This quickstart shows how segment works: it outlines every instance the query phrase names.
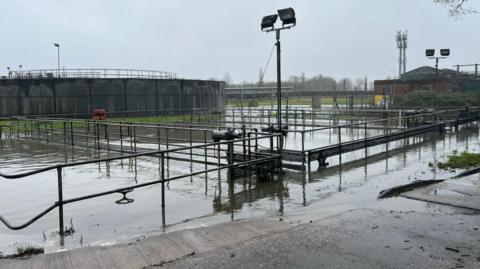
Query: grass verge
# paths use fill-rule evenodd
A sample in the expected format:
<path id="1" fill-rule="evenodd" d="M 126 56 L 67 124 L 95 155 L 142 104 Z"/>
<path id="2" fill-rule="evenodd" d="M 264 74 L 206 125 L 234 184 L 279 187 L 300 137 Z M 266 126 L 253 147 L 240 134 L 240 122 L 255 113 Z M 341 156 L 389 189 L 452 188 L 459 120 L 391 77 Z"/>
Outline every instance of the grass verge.
<path id="1" fill-rule="evenodd" d="M 448 161 L 444 163 L 441 162 L 437 164 L 440 169 L 457 169 L 455 168 L 463 169 L 467 169 L 475 166 L 479 166 L 480 164 L 480 154 L 478 153 L 474 153 L 462 152 L 461 154 L 448 156 Z"/>

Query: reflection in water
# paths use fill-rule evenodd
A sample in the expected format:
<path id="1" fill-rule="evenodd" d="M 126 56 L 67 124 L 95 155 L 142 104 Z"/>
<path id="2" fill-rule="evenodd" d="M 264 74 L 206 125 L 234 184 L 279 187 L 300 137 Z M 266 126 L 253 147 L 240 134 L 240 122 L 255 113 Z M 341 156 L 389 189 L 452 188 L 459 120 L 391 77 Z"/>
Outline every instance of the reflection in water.
<path id="1" fill-rule="evenodd" d="M 234 182 L 228 181 L 228 200 L 222 201 L 221 187 L 222 183 L 221 181 L 217 186 L 218 192 L 215 192 L 215 196 L 213 199 L 213 208 L 215 212 L 229 212 L 233 215 L 235 211 L 243 208 L 245 204 L 250 204 L 265 198 L 278 198 L 279 202 L 279 212 L 282 213 L 284 209 L 283 204 L 283 199 L 288 197 L 288 189 L 284 184 L 283 176 L 277 175 L 278 177 L 270 181 L 265 181 L 259 180 L 255 177 L 248 177 L 235 180 Z M 236 190 L 240 188 L 240 192 Z"/>

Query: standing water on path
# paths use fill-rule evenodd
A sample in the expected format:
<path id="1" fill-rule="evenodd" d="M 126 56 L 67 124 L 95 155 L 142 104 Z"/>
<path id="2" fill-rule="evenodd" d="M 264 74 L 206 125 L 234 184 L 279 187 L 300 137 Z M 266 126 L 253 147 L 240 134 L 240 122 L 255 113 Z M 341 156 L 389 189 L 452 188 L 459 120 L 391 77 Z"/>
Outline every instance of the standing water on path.
<path id="1" fill-rule="evenodd" d="M 418 179 L 445 178 L 452 176 L 450 172 L 436 169 L 429 164 L 444 160 L 455 151 L 479 152 L 479 130 L 477 124 L 440 135 L 436 134 L 392 142 L 389 151 L 385 153 L 385 146 L 378 146 L 368 150 L 368 159 L 363 159 L 364 150 L 345 154 L 342 158 L 334 157 L 328 159 L 329 167 L 309 174 L 285 170 L 285 175 L 270 181 L 259 181 L 254 177 L 237 179 L 230 185 L 225 171 L 184 178 L 170 182 L 166 191 L 166 213 L 162 217 L 160 185 L 153 185 L 135 190 L 127 195 L 134 203 L 124 204 L 114 203 L 123 196 L 118 193 L 64 205 L 64 224 L 71 229 L 61 246 L 58 234 L 58 210 L 54 210 L 25 229 L 14 231 L 0 223 L 0 250 L 4 255 L 15 252 L 17 246 L 43 246 L 47 252 L 90 245 L 102 245 L 131 240 L 145 236 L 182 229 L 205 226 L 234 220 L 257 217 L 265 217 L 277 219 L 288 219 L 313 210 L 333 209 L 339 207 L 392 207 L 402 210 L 414 210 L 451 212 L 452 208 L 400 198 L 377 201 L 376 197 L 381 190 Z M 139 157 L 121 161 L 72 167 L 63 169 L 64 200 L 71 198 L 160 179 L 158 158 Z M 0 214 L 13 225 L 21 225 L 57 201 L 57 171 L 53 170 L 19 179 L 0 179 Z M 50 165 L 109 156 L 106 151 L 99 155 L 92 150 L 25 140 L 2 139 L 0 143 L 0 171 L 7 174 L 30 171 Z M 170 160 L 168 172 L 170 177 L 203 167 L 203 164 L 192 164 Z M 316 134 L 318 139 L 328 140 L 327 134 Z"/>

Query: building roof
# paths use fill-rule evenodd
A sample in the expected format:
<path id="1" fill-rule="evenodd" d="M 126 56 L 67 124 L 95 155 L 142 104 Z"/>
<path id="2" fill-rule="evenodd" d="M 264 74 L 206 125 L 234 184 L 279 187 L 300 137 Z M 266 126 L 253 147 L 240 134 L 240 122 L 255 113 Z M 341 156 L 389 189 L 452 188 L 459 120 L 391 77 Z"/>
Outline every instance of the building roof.
<path id="1" fill-rule="evenodd" d="M 433 67 L 427 66 L 424 66 L 417 68 L 405 73 L 401 75 L 400 79 L 403 80 L 430 80 L 435 79 L 436 71 L 437 70 Z M 451 69 L 439 69 L 438 72 L 438 78 L 441 79 L 448 79 L 457 77 L 460 73 L 456 71 Z"/>

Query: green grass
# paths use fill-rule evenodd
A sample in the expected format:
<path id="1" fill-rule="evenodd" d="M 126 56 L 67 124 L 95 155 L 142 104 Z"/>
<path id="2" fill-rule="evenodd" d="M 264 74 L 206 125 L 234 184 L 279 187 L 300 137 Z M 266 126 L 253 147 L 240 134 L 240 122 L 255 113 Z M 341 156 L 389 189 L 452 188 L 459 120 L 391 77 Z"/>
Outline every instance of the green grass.
<path id="1" fill-rule="evenodd" d="M 467 169 L 476 166 L 480 166 L 480 154 L 476 153 L 472 153 L 464 152 L 459 155 L 454 155 L 448 156 L 448 161 L 444 163 L 438 163 L 438 167 L 441 169 L 456 169 L 454 168 Z"/>
<path id="2" fill-rule="evenodd" d="M 185 122 L 189 122 L 193 119 L 193 122 L 206 121 L 218 120 L 219 115 L 215 113 L 209 113 L 209 114 L 167 115 L 147 117 L 129 117 L 109 118 L 104 122 L 110 123 L 121 122 L 144 123 L 164 123 Z M 60 120 L 58 121 L 51 121 L 42 123 L 41 127 L 43 128 L 46 126 L 50 129 L 54 129 L 61 130 L 64 128 L 64 122 Z M 18 130 L 21 133 L 25 131 L 29 132 L 31 128 L 30 122 L 26 121 L 26 125 L 19 119 Z M 86 125 L 84 120 L 72 120 L 72 128 L 85 128 Z M 10 126 L 10 121 L 6 120 L 2 120 L 0 123 L 1 126 Z M 67 122 L 65 126 L 68 129 L 70 129 L 71 124 Z M 36 129 L 36 126 L 33 126 L 34 130 Z M 15 132 L 17 131 L 15 128 Z"/>
<path id="3" fill-rule="evenodd" d="M 171 123 L 175 122 L 206 121 L 217 120 L 220 116 L 217 114 L 212 114 L 197 114 L 189 115 L 191 114 L 185 115 L 167 115 L 147 117 L 133 117 L 111 118 L 107 119 L 108 122 L 125 122 L 148 123 Z"/>
<path id="4" fill-rule="evenodd" d="M 13 256 L 17 257 L 21 257 L 34 255 L 43 254 L 44 252 L 44 248 L 40 246 L 18 246 L 16 250 L 17 250 L 17 253 Z"/>

